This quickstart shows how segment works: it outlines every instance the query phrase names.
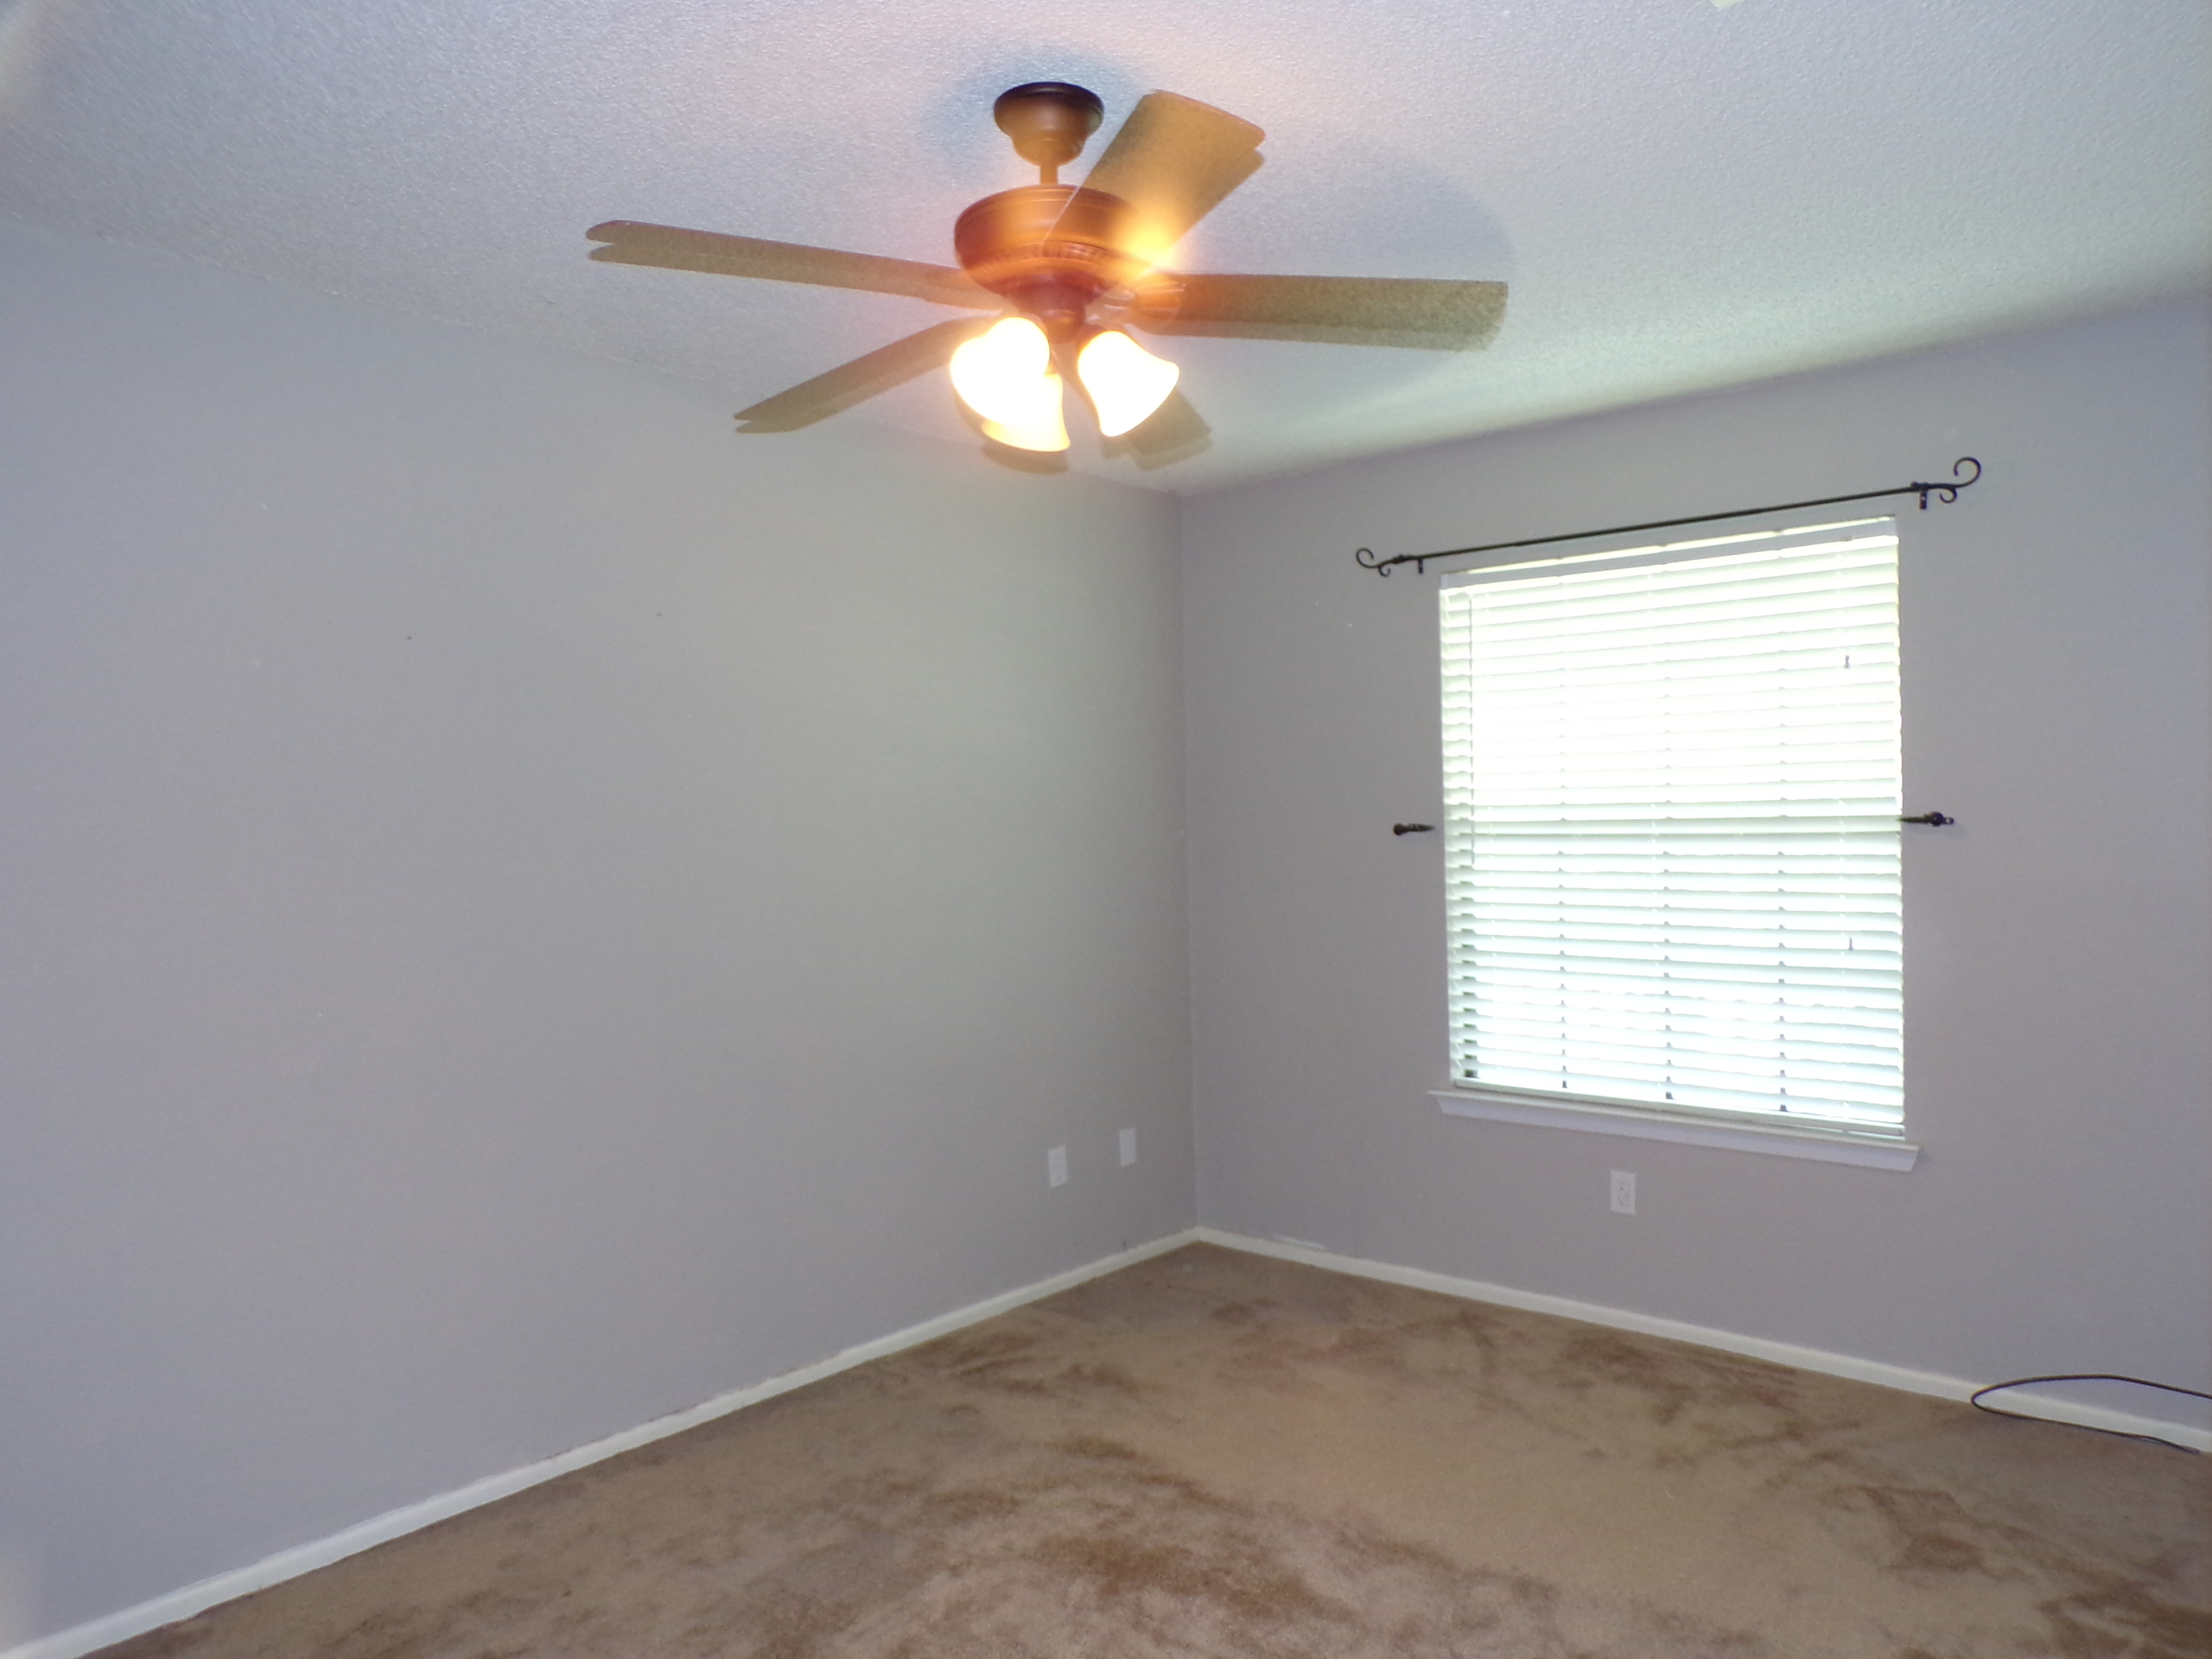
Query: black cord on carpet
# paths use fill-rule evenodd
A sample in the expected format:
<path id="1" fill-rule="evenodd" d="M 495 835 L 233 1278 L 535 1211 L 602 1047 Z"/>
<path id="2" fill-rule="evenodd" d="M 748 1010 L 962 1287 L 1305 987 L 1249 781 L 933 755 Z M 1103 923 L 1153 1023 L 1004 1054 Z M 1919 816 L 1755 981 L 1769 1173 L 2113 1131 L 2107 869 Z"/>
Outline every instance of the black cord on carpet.
<path id="1" fill-rule="evenodd" d="M 2212 1400 L 2212 1394 L 2117 1374 L 2063 1374 L 2025 1377 L 1988 1385 L 1970 1395 L 1968 1403 L 1985 1413 L 2026 1421 L 2049 1422 L 2063 1421 L 1983 1405 L 1983 1396 L 1998 1391 L 2040 1383 L 2075 1381 L 2112 1381 L 2150 1388 L 2204 1400 Z M 2129 1440 L 2163 1446 L 2193 1454 L 2200 1454 L 2198 1448 L 2154 1435 L 2132 1433 L 2084 1424 L 2067 1424 Z"/>

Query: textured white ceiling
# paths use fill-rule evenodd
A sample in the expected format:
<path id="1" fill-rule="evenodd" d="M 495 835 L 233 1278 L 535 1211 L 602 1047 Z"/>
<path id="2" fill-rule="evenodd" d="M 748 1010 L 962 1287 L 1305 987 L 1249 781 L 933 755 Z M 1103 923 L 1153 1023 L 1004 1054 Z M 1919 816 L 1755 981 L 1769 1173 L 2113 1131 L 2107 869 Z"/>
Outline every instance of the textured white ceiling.
<path id="1" fill-rule="evenodd" d="M 995 93 L 1025 79 L 1074 79 L 1105 98 L 1109 128 L 1143 91 L 1160 86 L 1223 105 L 1267 129 L 1264 168 L 1188 238 L 1174 262 L 1189 269 L 1506 279 L 1512 295 L 1497 344 L 1472 355 L 1203 339 L 1166 342 L 1216 441 L 1195 459 L 1145 475 L 1078 436 L 1075 465 L 1179 490 L 1900 350 L 2202 287 L 2212 272 L 2212 6 L 2190 0 L 2104 8 L 2061 0 L 1148 0 L 1042 10 L 998 0 L 0 0 L 0 213 L 156 246 L 434 315 L 629 359 L 726 386 L 734 410 L 949 314 L 917 301 L 590 263 L 582 232 L 610 217 L 650 220 L 950 263 L 950 222 L 975 197 L 1032 180 L 988 118 Z M 973 442 L 935 375 L 849 413 Z"/>

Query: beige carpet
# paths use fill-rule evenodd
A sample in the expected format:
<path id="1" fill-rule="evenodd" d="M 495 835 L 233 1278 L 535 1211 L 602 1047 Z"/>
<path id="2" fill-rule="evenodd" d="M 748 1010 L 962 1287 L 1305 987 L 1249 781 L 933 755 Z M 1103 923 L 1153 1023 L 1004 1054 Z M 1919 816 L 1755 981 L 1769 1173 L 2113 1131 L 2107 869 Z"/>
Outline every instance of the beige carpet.
<path id="1" fill-rule="evenodd" d="M 789 1395 L 108 1650 L 108 1659 L 472 1659 L 740 1656 L 759 1659 L 2020 1659 L 2032 1656 L 2202 1659 L 2212 1651 L 2212 1499 L 2205 1459 L 1689 1347 L 1197 1246 Z"/>

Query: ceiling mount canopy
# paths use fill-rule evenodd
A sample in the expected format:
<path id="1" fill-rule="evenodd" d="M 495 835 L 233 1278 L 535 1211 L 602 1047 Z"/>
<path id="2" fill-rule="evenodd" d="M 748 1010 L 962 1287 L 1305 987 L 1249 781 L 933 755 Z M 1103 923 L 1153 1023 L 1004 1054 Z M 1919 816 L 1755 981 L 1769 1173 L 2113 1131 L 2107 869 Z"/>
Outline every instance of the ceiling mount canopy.
<path id="1" fill-rule="evenodd" d="M 974 201 L 954 221 L 952 267 L 628 221 L 609 221 L 589 231 L 594 259 L 896 294 L 1001 315 L 996 322 L 938 324 L 741 411 L 741 431 L 772 433 L 806 426 L 935 368 L 950 365 L 953 388 L 993 443 L 1046 453 L 1068 448 L 1062 391 L 1070 378 L 1083 388 L 1102 436 L 1116 442 L 1142 465 L 1161 465 L 1203 448 L 1207 428 L 1179 391 L 1177 366 L 1141 347 L 1128 331 L 1454 351 L 1486 345 L 1502 321 L 1506 289 L 1494 282 L 1177 273 L 1159 263 L 1186 232 L 1261 168 L 1262 129 L 1228 112 L 1170 92 L 1149 92 L 1131 110 L 1081 186 L 1059 183 L 1058 169 L 1078 157 L 1103 120 L 1103 101 L 1071 82 L 1039 81 L 1012 87 L 994 101 L 994 119 L 1040 179 Z"/>
<path id="2" fill-rule="evenodd" d="M 994 118 L 1000 130 L 1010 137 L 1018 155 L 1042 170 L 1044 184 L 1055 184 L 1057 169 L 1075 159 L 1103 121 L 1105 105 L 1096 94 L 1068 82 L 1029 82 L 1002 92 L 994 103 Z"/>

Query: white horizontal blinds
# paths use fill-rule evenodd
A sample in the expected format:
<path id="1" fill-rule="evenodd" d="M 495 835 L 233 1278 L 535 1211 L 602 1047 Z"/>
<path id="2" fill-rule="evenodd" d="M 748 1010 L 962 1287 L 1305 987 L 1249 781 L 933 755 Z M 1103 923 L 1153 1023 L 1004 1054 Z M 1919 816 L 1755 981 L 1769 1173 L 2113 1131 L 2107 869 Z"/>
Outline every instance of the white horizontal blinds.
<path id="1" fill-rule="evenodd" d="M 1879 520 L 1814 531 L 1741 535 L 1693 545 L 1574 557 L 1470 576 L 1442 594 L 1452 1064 L 1464 1083 L 1690 1109 L 1779 1115 L 1879 1132 L 1901 1127 L 1898 683 L 1894 525 Z"/>

